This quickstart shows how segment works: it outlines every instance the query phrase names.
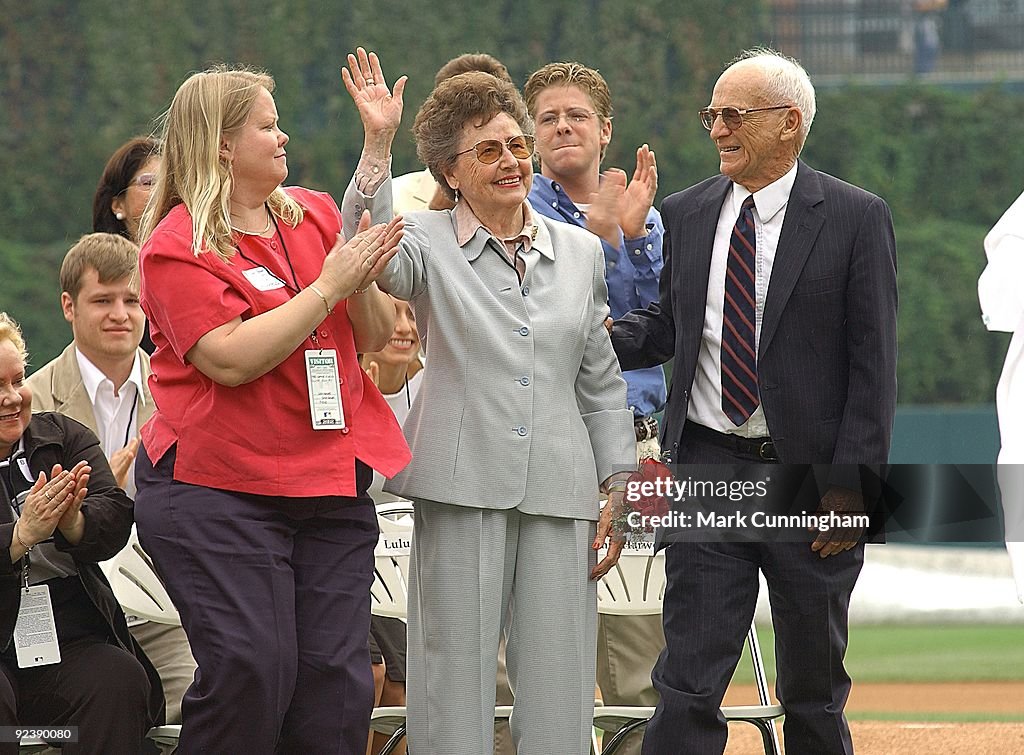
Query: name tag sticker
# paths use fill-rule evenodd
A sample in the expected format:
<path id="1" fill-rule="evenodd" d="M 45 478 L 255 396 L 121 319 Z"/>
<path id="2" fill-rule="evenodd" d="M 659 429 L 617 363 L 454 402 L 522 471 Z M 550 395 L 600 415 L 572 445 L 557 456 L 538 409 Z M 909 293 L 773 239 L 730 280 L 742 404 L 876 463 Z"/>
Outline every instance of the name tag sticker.
<path id="1" fill-rule="evenodd" d="M 20 590 L 21 599 L 14 636 L 17 659 L 19 668 L 28 668 L 59 663 L 61 659 L 48 585 L 36 585 L 27 589 Z"/>
<path id="2" fill-rule="evenodd" d="M 253 287 L 260 291 L 269 291 L 279 289 L 285 286 L 284 282 L 270 272 L 263 266 L 241 271 Z"/>
<path id="3" fill-rule="evenodd" d="M 334 430 L 346 428 L 341 396 L 337 354 L 333 349 L 305 350 L 305 362 L 312 424 L 313 430 Z"/>

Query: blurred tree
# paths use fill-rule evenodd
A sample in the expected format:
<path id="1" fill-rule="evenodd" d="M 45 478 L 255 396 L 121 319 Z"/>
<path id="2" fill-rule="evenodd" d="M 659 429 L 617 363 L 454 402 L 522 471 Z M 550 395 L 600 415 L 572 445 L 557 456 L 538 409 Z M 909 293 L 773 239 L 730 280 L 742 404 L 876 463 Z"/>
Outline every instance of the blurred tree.
<path id="1" fill-rule="evenodd" d="M 410 131 L 416 111 L 432 87 L 435 70 L 463 52 L 490 52 L 503 61 L 519 84 L 537 67 L 553 60 L 578 60 L 601 70 L 612 88 L 616 131 L 604 164 L 632 171 L 636 147 L 647 141 L 658 155 L 660 198 L 717 172 L 717 155 L 695 113 L 709 101 L 715 79 L 731 58 L 744 48 L 770 43 L 763 0 L 582 0 L 573 4 L 539 0 L 436 0 L 430 4 L 401 0 L 380 4 L 310 0 L 135 1 L 67 0 L 0 1 L 0 214 L 0 306 L 24 322 L 37 365 L 57 354 L 69 337 L 55 298 L 57 264 L 74 239 L 90 229 L 92 194 L 107 156 L 130 135 L 151 132 L 183 78 L 216 62 L 263 67 L 275 75 L 282 126 L 289 134 L 289 182 L 342 194 L 361 149 L 361 127 L 338 74 L 346 54 L 360 44 L 379 53 L 391 82 L 403 73 L 410 76 L 403 129 L 395 143 L 393 167 L 397 174 L 419 167 Z M 818 114 L 804 156 L 812 165 L 882 195 L 893 208 L 900 254 L 900 401 L 990 402 L 1005 340 L 982 331 L 974 289 L 983 260 L 981 237 L 1022 189 L 1024 151 L 1011 148 L 1024 140 L 1024 98 L 997 87 L 979 91 L 952 91 L 914 84 L 889 88 L 847 87 L 819 91 Z"/>

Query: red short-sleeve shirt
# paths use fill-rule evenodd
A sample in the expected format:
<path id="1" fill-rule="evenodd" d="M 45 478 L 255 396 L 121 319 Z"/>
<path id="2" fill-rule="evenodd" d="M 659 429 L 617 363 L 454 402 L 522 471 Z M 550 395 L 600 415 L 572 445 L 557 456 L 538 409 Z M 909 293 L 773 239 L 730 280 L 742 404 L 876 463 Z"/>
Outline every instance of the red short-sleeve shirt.
<path id="1" fill-rule="evenodd" d="M 286 189 L 306 212 L 296 229 L 281 221 L 273 238 L 241 235 L 237 254 L 227 262 L 211 251 L 193 256 L 191 218 L 183 203 L 175 206 L 159 224 L 141 251 L 142 306 L 149 320 L 154 345 L 150 386 L 158 410 L 142 430 L 142 440 L 154 464 L 176 443 L 174 480 L 245 493 L 293 497 L 355 494 L 355 462 L 357 458 L 389 478 L 406 466 L 411 454 L 389 406 L 359 365 L 345 300 L 316 329 L 317 344 L 310 337 L 279 365 L 251 383 L 231 388 L 214 382 L 185 360 L 185 355 L 203 335 L 237 317 L 248 319 L 280 306 L 318 278 L 325 257 L 341 229 L 342 218 L 330 195 L 294 187 Z M 337 350 L 346 430 L 314 430 L 311 423 L 304 352 L 312 347 Z M 279 287 L 259 267 L 286 284 Z"/>

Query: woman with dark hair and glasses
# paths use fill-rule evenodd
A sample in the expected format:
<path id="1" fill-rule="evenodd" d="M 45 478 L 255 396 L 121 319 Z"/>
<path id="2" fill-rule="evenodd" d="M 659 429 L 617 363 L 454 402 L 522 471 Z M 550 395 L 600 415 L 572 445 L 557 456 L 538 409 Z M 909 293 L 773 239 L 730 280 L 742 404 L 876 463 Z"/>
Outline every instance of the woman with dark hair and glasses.
<path id="1" fill-rule="evenodd" d="M 384 488 L 415 502 L 409 602 L 407 689 L 410 752 L 470 755 L 492 752 L 496 665 L 500 633 L 506 633 L 508 674 L 516 695 L 511 727 L 518 754 L 589 753 L 596 664 L 596 581 L 615 564 L 623 544 L 614 541 L 599 564 L 596 555 L 611 533 L 612 512 L 621 506 L 626 477 L 636 466 L 632 412 L 626 407 L 626 388 L 603 321 L 609 312 L 600 239 L 584 230 L 531 213 L 527 198 L 532 180 L 533 124 L 516 86 L 481 72 L 466 72 L 439 83 L 420 110 L 414 127 L 419 157 L 454 203 L 454 209 L 408 213 L 400 249 L 377 280 L 382 289 L 412 304 L 428 353 L 428 366 L 404 427 L 414 460 Z M 390 96 L 376 57 L 359 50 L 342 77 L 361 114 L 368 141 L 390 143 L 401 119 L 385 120 L 374 103 Z M 349 192 L 383 220 L 391 215 L 386 163 L 380 181 L 360 184 L 359 171 Z M 610 492 L 612 503 L 599 512 L 599 491 Z"/>
<path id="2" fill-rule="evenodd" d="M 94 195 L 93 206 L 93 231 L 121 235 L 137 243 L 140 220 L 148 200 L 160 162 L 158 141 L 151 137 L 139 136 L 131 139 L 119 147 L 111 156 L 105 166 Z M 154 350 L 147 321 L 140 346 L 148 354 L 152 354 Z"/>
<path id="3" fill-rule="evenodd" d="M 108 160 L 96 189 L 93 204 L 93 231 L 119 234 L 137 242 L 140 218 L 148 200 L 159 164 L 158 142 L 150 137 L 135 137 L 118 148 Z"/>

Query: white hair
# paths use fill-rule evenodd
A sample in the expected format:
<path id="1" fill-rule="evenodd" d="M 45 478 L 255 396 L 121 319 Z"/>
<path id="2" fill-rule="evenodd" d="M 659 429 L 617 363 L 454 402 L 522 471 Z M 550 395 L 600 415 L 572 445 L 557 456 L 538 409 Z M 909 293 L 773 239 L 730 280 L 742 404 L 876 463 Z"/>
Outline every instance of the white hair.
<path id="1" fill-rule="evenodd" d="M 801 111 L 802 119 L 801 138 L 797 153 L 801 150 L 809 132 L 816 112 L 816 103 L 814 87 L 806 71 L 798 61 L 768 47 L 756 47 L 743 52 L 728 64 L 726 71 L 740 65 L 754 65 L 765 74 L 766 81 L 764 90 L 766 99 L 776 104 L 791 104 Z"/>

